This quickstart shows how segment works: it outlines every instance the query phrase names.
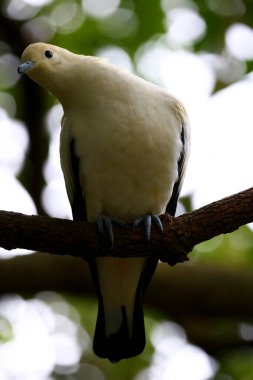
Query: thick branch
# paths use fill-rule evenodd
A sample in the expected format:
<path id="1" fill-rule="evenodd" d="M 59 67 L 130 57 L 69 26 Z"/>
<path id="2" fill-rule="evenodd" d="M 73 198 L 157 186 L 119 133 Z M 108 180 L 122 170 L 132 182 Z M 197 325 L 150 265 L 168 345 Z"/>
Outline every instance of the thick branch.
<path id="1" fill-rule="evenodd" d="M 36 216 L 31 216 L 10 212 L 0 211 L 0 246 L 9 250 L 16 248 L 23 248 L 60 255 L 69 254 L 87 259 L 98 256 L 132 257 L 155 256 L 171 265 L 187 260 L 187 255 L 195 245 L 221 234 L 233 232 L 241 226 L 253 221 L 253 187 L 242 192 L 213 203 L 194 211 L 175 218 L 168 215 L 160 216 L 164 226 L 164 233 L 162 234 L 154 228 L 152 232 L 152 240 L 146 244 L 141 227 L 134 229 L 129 224 L 122 228 L 114 227 L 115 240 L 113 249 L 109 248 L 106 238 L 98 235 L 95 223 L 75 222 L 60 219 Z"/>

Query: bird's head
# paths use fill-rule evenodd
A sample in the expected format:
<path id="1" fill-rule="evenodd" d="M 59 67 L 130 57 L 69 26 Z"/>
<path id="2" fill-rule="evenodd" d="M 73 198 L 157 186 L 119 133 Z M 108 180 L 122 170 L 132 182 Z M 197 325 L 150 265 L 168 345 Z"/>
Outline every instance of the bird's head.
<path id="1" fill-rule="evenodd" d="M 40 43 L 34 43 L 28 46 L 23 52 L 21 59 L 21 63 L 18 67 L 18 73 L 21 74 L 25 73 L 33 80 L 57 95 L 56 90 L 60 83 L 66 82 L 67 75 L 63 80 L 62 74 L 64 70 L 62 69 L 68 67 L 71 60 L 71 58 L 74 54 L 62 48 L 52 45 L 44 43 L 38 42 Z"/>
<path id="2" fill-rule="evenodd" d="M 105 67 L 107 67 L 100 58 L 93 57 L 75 54 L 67 50 L 57 46 L 39 42 L 30 45 L 24 50 L 21 59 L 21 63 L 18 68 L 18 73 L 21 74 L 25 73 L 33 80 L 51 92 L 59 99 L 64 107 L 71 103 L 77 103 L 80 101 L 92 102 L 94 98 L 98 95 L 100 89 L 103 83 L 108 83 L 104 81 Z"/>
<path id="3" fill-rule="evenodd" d="M 51 72 L 53 68 L 57 65 L 61 64 L 65 49 L 60 48 L 56 46 L 44 43 L 35 43 L 28 46 L 23 52 L 21 59 L 21 64 L 18 68 L 18 73 L 21 74 L 25 73 L 34 79 L 39 76 L 39 73 L 44 72 Z"/>

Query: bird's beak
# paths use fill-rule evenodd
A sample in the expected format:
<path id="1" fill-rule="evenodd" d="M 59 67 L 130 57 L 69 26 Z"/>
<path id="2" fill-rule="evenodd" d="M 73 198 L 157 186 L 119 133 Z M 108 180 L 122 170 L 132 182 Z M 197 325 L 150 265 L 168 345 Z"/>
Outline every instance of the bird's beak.
<path id="1" fill-rule="evenodd" d="M 24 73 L 32 67 L 34 66 L 35 62 L 31 61 L 27 60 L 29 61 L 24 62 L 23 64 L 19 65 L 17 70 L 18 72 L 18 74 L 22 74 Z"/>

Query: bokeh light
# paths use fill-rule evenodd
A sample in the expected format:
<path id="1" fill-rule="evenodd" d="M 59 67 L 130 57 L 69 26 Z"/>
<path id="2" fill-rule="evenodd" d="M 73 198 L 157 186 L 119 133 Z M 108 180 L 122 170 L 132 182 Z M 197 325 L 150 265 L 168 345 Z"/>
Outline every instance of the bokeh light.
<path id="1" fill-rule="evenodd" d="M 0 345 L 0 378 L 5 379 L 16 378 L 21 379 L 25 378 L 34 379 L 46 379 L 53 371 L 62 374 L 69 374 L 77 371 L 79 366 L 79 362 L 82 355 L 90 350 L 90 339 L 86 331 L 81 327 L 77 312 L 58 294 L 49 292 L 45 292 L 37 295 L 33 300 L 25 300 L 16 294 L 0 298 L 0 320 L 5 321 L 5 324 L 1 324 L 2 329 L 1 334 L 5 334 L 6 338 Z M 4 325 L 7 331 L 2 330 Z"/>
<path id="2" fill-rule="evenodd" d="M 22 26 L 21 31 L 25 38 L 27 38 L 31 39 L 31 42 L 35 42 L 42 41 L 46 42 L 50 40 L 54 37 L 56 30 L 56 28 L 54 22 L 49 17 L 43 16 L 42 16 L 29 20 Z"/>
<path id="3" fill-rule="evenodd" d="M 29 144 L 28 135 L 24 125 L 19 120 L 10 119 L 5 110 L 0 107 L 0 185 L 0 209 L 8 211 L 22 212 L 28 214 L 36 214 L 37 212 L 33 201 L 30 195 L 15 177 L 21 169 Z M 0 258 L 9 258 L 19 254 L 25 254 L 30 253 L 30 251 L 21 249 L 15 249 L 10 252 L 0 247 Z"/>
<path id="4" fill-rule="evenodd" d="M 113 39 L 121 39 L 133 35 L 137 32 L 138 28 L 138 20 L 133 10 L 129 9 L 118 8 L 113 14 L 105 18 L 100 19 L 99 26 L 100 30 L 107 36 Z"/>
<path id="5" fill-rule="evenodd" d="M 128 71 L 133 72 L 134 70 L 133 64 L 131 59 L 127 53 L 126 52 L 126 51 L 119 47 L 115 46 L 106 46 L 96 51 L 96 56 L 107 59 L 109 63 L 120 67 L 127 70 Z"/>
<path id="6" fill-rule="evenodd" d="M 53 0 L 22 0 L 26 3 L 33 6 L 40 7 L 47 5 L 53 2 Z"/>
<path id="7" fill-rule="evenodd" d="M 205 22 L 194 10 L 185 8 L 176 8 L 167 13 L 168 32 L 167 34 L 169 43 L 175 46 L 185 46 L 190 45 L 200 40 L 204 36 L 206 28 Z"/>
<path id="8" fill-rule="evenodd" d="M 245 11 L 246 10 L 244 2 L 241 0 L 223 0 L 222 2 L 218 0 L 207 0 L 207 3 L 211 10 L 217 14 L 222 16 L 229 17 L 237 15 L 242 15 Z"/>
<path id="9" fill-rule="evenodd" d="M 4 10 L 7 16 L 15 20 L 25 20 L 33 17 L 38 13 L 40 8 L 36 6 L 33 6 L 22 0 L 8 0 L 10 1 L 6 1 Z"/>
<path id="10" fill-rule="evenodd" d="M 253 29 L 243 24 L 236 24 L 232 25 L 227 31 L 226 36 L 226 41 L 227 47 L 231 54 L 235 57 L 241 60 L 253 60 Z"/>
<path id="11" fill-rule="evenodd" d="M 83 24 L 85 17 L 80 5 L 75 2 L 71 1 L 64 1 L 55 6 L 51 13 L 51 19 L 55 24 L 58 32 L 62 34 L 69 34 L 77 29 Z"/>
<path id="12" fill-rule="evenodd" d="M 48 132 L 50 136 L 50 144 L 48 157 L 44 167 L 44 176 L 46 181 L 46 185 L 42 194 L 42 201 L 45 208 L 49 215 L 56 217 L 67 218 L 71 218 L 72 214 L 65 187 L 65 185 L 60 163 L 59 147 L 60 139 L 60 132 L 61 128 L 60 125 L 63 112 L 61 105 L 57 105 L 51 108 L 46 117 L 46 123 Z"/>
<path id="13" fill-rule="evenodd" d="M 253 79 L 251 74 L 245 79 L 230 86 L 216 94 L 201 108 L 193 121 L 194 128 L 196 128 L 195 141 L 193 139 L 193 146 L 191 158 L 191 174 L 195 173 L 194 204 L 199 207 L 224 197 L 251 187 L 253 178 L 252 177 L 250 168 L 248 166 L 251 161 L 251 150 L 253 114 L 252 112 L 251 101 L 253 94 Z M 226 173 L 226 178 L 224 181 L 224 173 Z"/>
<path id="14" fill-rule="evenodd" d="M 150 42 L 141 47 L 137 53 L 136 58 L 138 72 L 144 77 L 165 87 L 171 93 L 178 97 L 185 105 L 188 111 L 191 112 L 193 107 L 200 101 L 206 100 L 210 96 L 215 84 L 215 79 L 214 74 L 202 59 L 195 54 L 184 50 L 171 51 L 160 41 Z M 194 90 L 194 98 L 192 95 Z"/>
<path id="15" fill-rule="evenodd" d="M 9 118 L 5 110 L 0 108 L 0 120 L 1 124 L 0 133 L 0 164 L 6 166 L 12 173 L 17 174 L 20 170 L 27 151 L 29 142 L 28 138 L 28 134 L 24 124 L 19 121 Z"/>
<path id="16" fill-rule="evenodd" d="M 1 68 L 0 75 L 0 89 L 5 89 L 11 87 L 16 83 L 18 78 L 17 75 L 13 75 L 13 72 L 17 71 L 16 70 L 16 68 L 19 63 L 19 59 L 12 54 L 8 53 L 7 53 L 0 56 L 0 64 Z"/>
<path id="17" fill-rule="evenodd" d="M 84 11 L 89 15 L 95 18 L 102 18 L 107 17 L 114 13 L 117 9 L 120 3 L 120 0 L 104 0 L 103 2 L 99 0 L 82 0 L 82 3 Z"/>
<path id="18" fill-rule="evenodd" d="M 209 356 L 201 349 L 188 343 L 184 330 L 176 324 L 171 322 L 163 322 L 154 327 L 151 333 L 151 340 L 155 349 L 150 368 L 146 369 L 137 376 L 135 380 L 186 380 L 207 380 L 212 378 L 215 374 L 217 372 L 218 366 L 215 360 Z"/>

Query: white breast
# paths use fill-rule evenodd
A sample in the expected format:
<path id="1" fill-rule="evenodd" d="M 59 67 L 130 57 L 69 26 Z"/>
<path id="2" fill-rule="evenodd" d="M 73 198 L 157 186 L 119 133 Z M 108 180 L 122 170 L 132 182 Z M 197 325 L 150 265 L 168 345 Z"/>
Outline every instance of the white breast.
<path id="1" fill-rule="evenodd" d="M 97 216 L 103 213 L 124 219 L 129 222 L 141 215 L 149 213 L 158 215 L 164 212 L 171 195 L 174 183 L 177 179 L 177 164 L 182 146 L 180 138 L 182 125 L 173 108 L 169 97 L 162 92 L 153 93 L 148 87 L 144 92 L 133 91 L 118 98 L 101 96 L 97 98 L 96 107 L 84 110 L 75 118 L 67 114 L 67 126 L 75 139 L 76 153 L 79 158 L 81 183 L 84 193 L 89 221 L 94 221 Z"/>

